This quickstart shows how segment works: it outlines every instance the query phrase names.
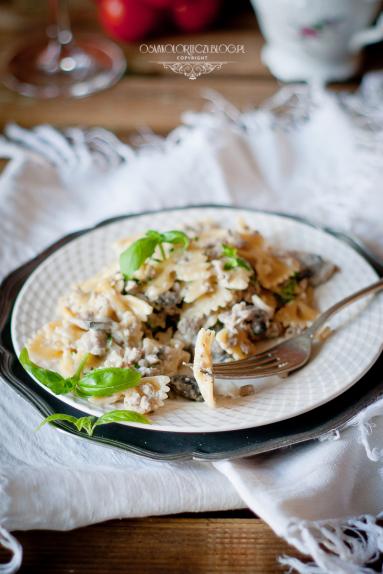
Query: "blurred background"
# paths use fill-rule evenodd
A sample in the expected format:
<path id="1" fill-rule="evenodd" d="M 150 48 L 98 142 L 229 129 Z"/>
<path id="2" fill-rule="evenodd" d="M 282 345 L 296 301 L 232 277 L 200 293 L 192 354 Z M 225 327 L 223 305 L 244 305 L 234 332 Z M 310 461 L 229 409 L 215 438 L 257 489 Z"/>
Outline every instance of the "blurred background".
<path id="1" fill-rule="evenodd" d="M 167 133 L 178 124 L 181 113 L 188 109 L 199 110 L 204 104 L 203 94 L 210 89 L 216 90 L 236 106 L 243 108 L 258 105 L 274 93 L 280 84 L 270 73 L 261 61 L 260 52 L 264 42 L 250 0 L 113 0 L 71 0 L 68 6 L 75 39 L 78 32 L 99 32 L 104 38 L 109 37 L 120 46 L 126 58 L 127 66 L 121 79 L 113 87 L 82 99 L 58 98 L 44 101 L 15 93 L 4 86 L 0 87 L 0 125 L 13 121 L 27 127 L 41 123 L 50 123 L 57 126 L 66 126 L 70 124 L 99 125 L 112 130 L 122 136 L 146 126 L 162 134 Z M 139 47 L 144 42 L 157 44 L 178 43 L 211 44 L 232 43 L 244 46 L 244 53 L 224 57 L 229 63 L 209 74 L 192 81 L 163 67 L 159 62 L 164 56 L 141 53 Z M 0 0 L 0 23 L 1 63 L 3 74 L 7 62 L 20 42 L 26 42 L 36 34 L 43 34 L 47 24 L 49 2 L 22 0 Z M 382 43 L 368 47 L 365 51 L 362 72 L 382 67 Z M 349 82 L 332 87 L 352 90 L 359 84 L 360 76 Z"/>

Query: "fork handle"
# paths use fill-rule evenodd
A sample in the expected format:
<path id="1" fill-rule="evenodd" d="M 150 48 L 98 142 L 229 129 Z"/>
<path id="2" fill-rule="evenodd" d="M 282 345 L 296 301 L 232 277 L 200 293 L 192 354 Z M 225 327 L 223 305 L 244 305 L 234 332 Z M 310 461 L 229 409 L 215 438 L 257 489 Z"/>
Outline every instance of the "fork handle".
<path id="1" fill-rule="evenodd" d="M 328 309 L 321 314 L 305 332 L 306 335 L 313 337 L 318 330 L 327 322 L 329 318 L 349 304 L 354 302 L 363 297 L 369 294 L 376 293 L 383 289 L 383 279 L 382 279 L 368 286 L 345 298 L 338 302 Z"/>

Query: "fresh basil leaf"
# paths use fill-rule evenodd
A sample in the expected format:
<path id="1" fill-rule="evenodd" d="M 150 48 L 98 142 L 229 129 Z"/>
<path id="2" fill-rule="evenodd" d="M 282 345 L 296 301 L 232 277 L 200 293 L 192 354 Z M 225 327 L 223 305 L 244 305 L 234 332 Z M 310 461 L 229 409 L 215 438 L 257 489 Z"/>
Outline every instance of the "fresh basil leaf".
<path id="1" fill-rule="evenodd" d="M 190 243 L 189 237 L 184 233 L 185 232 L 174 230 L 173 230 L 162 233 L 162 242 L 174 244 L 178 244 L 182 245 L 184 249 L 187 249 Z"/>
<path id="2" fill-rule="evenodd" d="M 140 382 L 141 376 L 137 370 L 130 368 L 122 368 L 113 367 L 109 368 L 96 369 L 85 374 L 77 383 L 74 389 L 74 393 L 81 397 L 100 397 L 109 396 L 115 393 L 137 386 Z"/>
<path id="3" fill-rule="evenodd" d="M 121 253 L 119 260 L 121 273 L 128 279 L 132 276 L 134 272 L 140 268 L 148 258 L 152 256 L 158 244 L 158 240 L 153 237 L 144 237 L 139 239 L 129 246 L 126 250 Z"/>
<path id="4" fill-rule="evenodd" d="M 226 262 L 224 264 L 224 271 L 231 270 L 237 267 L 237 263 L 236 259 L 232 258 L 228 258 Z"/>
<path id="5" fill-rule="evenodd" d="M 115 367 L 92 370 L 80 378 L 83 369 L 88 358 L 88 354 L 83 358 L 74 376 L 70 378 L 66 379 L 56 372 L 48 370 L 38 366 L 30 360 L 28 352 L 25 347 L 20 354 L 19 359 L 24 368 L 43 384 L 56 394 L 65 394 L 71 391 L 75 394 L 82 397 L 100 397 L 109 396 L 117 392 L 122 391 L 137 386 L 141 379 L 141 375 L 137 370 L 130 368 L 119 368 Z"/>
<path id="6" fill-rule="evenodd" d="M 155 230 L 148 230 L 145 235 L 146 237 L 157 241 L 157 243 L 159 243 L 163 240 L 162 237 L 163 237 L 161 233 Z"/>
<path id="7" fill-rule="evenodd" d="M 90 354 L 88 353 L 86 354 L 85 354 L 81 360 L 77 369 L 75 373 L 71 379 L 72 381 L 77 382 L 80 378 L 87 362 L 90 356 Z"/>
<path id="8" fill-rule="evenodd" d="M 226 244 L 222 244 L 222 254 L 226 259 L 224 266 L 224 270 L 230 270 L 239 267 L 243 268 L 249 271 L 253 271 L 249 263 L 237 255 L 237 249 L 233 247 Z"/>
<path id="9" fill-rule="evenodd" d="M 78 430 L 81 431 L 84 429 L 90 437 L 93 434 L 94 428 L 96 424 L 97 420 L 95 416 L 85 416 L 77 419 L 75 423 L 74 423 Z"/>
<path id="10" fill-rule="evenodd" d="M 153 255 L 157 246 L 159 247 L 163 259 L 167 258 L 162 243 L 181 244 L 184 248 L 188 247 L 190 242 L 188 236 L 183 232 L 174 230 L 163 233 L 153 230 L 148 230 L 145 236 L 139 239 L 132 244 L 124 251 L 120 254 L 120 270 L 126 279 L 130 279 L 134 273 L 142 266 L 147 259 Z"/>
<path id="11" fill-rule="evenodd" d="M 252 269 L 249 263 L 245 260 L 239 257 L 238 256 L 236 260 L 237 262 L 237 266 L 240 267 L 241 267 L 249 271 L 252 271 Z"/>
<path id="12" fill-rule="evenodd" d="M 297 274 L 294 274 L 283 284 L 278 295 L 281 303 L 284 305 L 288 303 L 294 299 L 296 294 L 296 290 L 298 286 L 298 281 Z"/>
<path id="13" fill-rule="evenodd" d="M 31 361 L 27 348 L 25 346 L 20 353 L 19 360 L 23 367 L 40 382 L 55 394 L 65 394 L 69 392 L 73 389 L 75 383 L 70 379 L 66 379 L 56 372 L 41 367 Z"/>
<path id="14" fill-rule="evenodd" d="M 228 258 L 224 265 L 224 270 L 230 270 L 239 267 L 246 269 L 248 271 L 252 271 L 252 269 L 249 263 L 244 260 L 244 259 L 238 257 L 236 258 Z"/>
<path id="15" fill-rule="evenodd" d="M 231 258 L 235 258 L 237 255 L 237 249 L 233 247 L 226 244 L 222 244 L 222 254 L 226 257 Z"/>
<path id="16" fill-rule="evenodd" d="M 98 418 L 94 426 L 116 422 L 135 422 L 147 424 L 151 423 L 150 419 L 141 414 L 134 411 L 126 410 L 115 410 L 107 412 Z"/>
<path id="17" fill-rule="evenodd" d="M 38 430 L 46 424 L 49 423 L 57 421 L 66 421 L 71 423 L 75 425 L 76 427 L 78 418 L 71 415 L 56 413 L 45 418 L 38 426 L 35 430 L 37 431 Z"/>
<path id="18" fill-rule="evenodd" d="M 92 435 L 96 426 L 98 426 L 115 422 L 137 422 L 145 424 L 149 424 L 152 422 L 148 418 L 134 411 L 126 410 L 116 410 L 107 412 L 98 418 L 94 416 L 87 416 L 78 418 L 71 415 L 56 413 L 45 418 L 36 429 L 36 431 L 46 424 L 57 421 L 66 421 L 72 424 L 80 431 L 85 430 L 88 435 Z"/>
<path id="19" fill-rule="evenodd" d="M 161 254 L 162 260 L 165 261 L 166 259 L 166 254 L 162 243 L 160 242 L 158 246 Z"/>
<path id="20" fill-rule="evenodd" d="M 77 418 L 71 415 L 56 413 L 45 418 L 36 429 L 36 431 L 38 430 L 47 423 L 58 421 L 66 421 L 71 423 L 80 431 L 85 430 L 89 436 L 93 434 L 94 428 L 96 424 L 97 420 L 95 416 L 86 416 Z"/>

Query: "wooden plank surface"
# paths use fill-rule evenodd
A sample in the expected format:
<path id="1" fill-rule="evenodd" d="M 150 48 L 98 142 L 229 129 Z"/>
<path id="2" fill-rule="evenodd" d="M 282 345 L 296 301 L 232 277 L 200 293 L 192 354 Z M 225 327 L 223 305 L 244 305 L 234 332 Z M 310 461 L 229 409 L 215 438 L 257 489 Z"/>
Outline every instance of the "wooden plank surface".
<path id="1" fill-rule="evenodd" d="M 128 72 L 118 84 L 107 91 L 92 95 L 84 99 L 58 99 L 42 102 L 36 99 L 22 97 L 0 86 L 0 130 L 10 120 L 27 127 L 42 123 L 50 123 L 59 127 L 77 124 L 86 126 L 97 125 L 116 131 L 120 135 L 129 134 L 145 125 L 162 134 L 167 133 L 179 123 L 181 114 L 187 110 L 201 110 L 206 103 L 206 90 L 216 90 L 236 106 L 243 109 L 259 105 L 275 93 L 281 84 L 271 76 L 261 60 L 260 54 L 263 40 L 252 12 L 248 11 L 229 22 L 225 22 L 225 28 L 190 36 L 166 35 L 150 40 L 155 44 L 177 43 L 206 44 L 232 43 L 244 46 L 245 53 L 230 57 L 232 62 L 211 74 L 192 81 L 165 69 L 155 61 L 160 58 L 140 53 L 140 42 L 122 46 L 128 60 Z M 0 6 L 0 70 L 4 69 L 7 59 L 22 38 L 27 37 L 32 26 L 32 33 L 43 28 L 41 17 L 34 18 L 33 25 L 28 17 L 10 18 Z M 94 8 L 89 12 L 83 9 L 77 27 L 93 31 L 99 29 L 94 17 Z M 371 47 L 368 53 L 366 69 L 383 67 L 382 49 Z M 334 89 L 355 89 L 356 81 L 332 87 Z"/>
<path id="2" fill-rule="evenodd" d="M 230 43 L 243 45 L 246 53 L 228 57 L 231 62 L 218 71 L 193 81 L 165 69 L 157 63 L 161 58 L 140 53 L 140 43 L 126 44 L 121 45 L 126 55 L 128 66 L 127 73 L 119 83 L 107 91 L 92 95 L 84 99 L 57 99 L 45 101 L 20 96 L 0 85 L 0 130 L 10 120 L 27 127 L 42 123 L 50 123 L 59 127 L 77 124 L 86 126 L 97 125 L 116 131 L 120 134 L 130 133 L 146 125 L 158 133 L 167 133 L 178 124 L 182 113 L 188 110 L 200 111 L 206 103 L 205 93 L 209 90 L 216 90 L 240 109 L 257 106 L 277 90 L 279 83 L 270 76 L 260 59 L 260 49 L 263 41 L 251 11 L 233 23 L 234 28 L 217 30 L 189 36 L 167 35 L 151 40 L 155 44 L 179 43 L 198 44 L 213 44 Z M 0 36 L 0 69 L 5 69 L 7 59 L 31 28 L 31 21 L 27 17 L 14 18 L 12 28 L 7 27 L 2 30 Z M 87 20 L 83 12 L 80 19 L 81 28 L 93 31 L 98 28 L 92 10 Z M 33 22 L 33 33 L 42 27 L 42 21 L 37 17 Z M 2 14 L 0 9 L 0 30 Z M 9 16 L 2 21 L 9 22 Z"/>
<path id="3" fill-rule="evenodd" d="M 124 574 L 128 573 L 143 574 L 275 574 L 283 571 L 276 560 L 278 556 L 287 553 L 292 553 L 287 544 L 271 532 L 263 522 L 254 518 L 199 518 L 197 514 L 195 518 L 178 518 L 172 517 L 137 519 L 110 522 L 64 533 L 48 531 L 19 532 L 15 533 L 24 547 L 24 562 L 19 574 Z"/>
<path id="4" fill-rule="evenodd" d="M 277 81 L 242 79 L 232 82 L 213 76 L 201 81 L 194 82 L 175 77 L 147 77 L 133 76 L 126 78 L 108 91 L 109 100 L 103 92 L 84 99 L 59 100 L 48 100 L 42 106 L 41 101 L 14 95 L 9 92 L 0 91 L 0 127 L 11 120 L 27 127 L 42 123 L 50 123 L 59 127 L 71 125 L 93 126 L 98 125 L 120 133 L 132 132 L 147 125 L 156 132 L 166 133 L 179 124 L 182 113 L 188 110 L 199 111 L 206 105 L 206 90 L 216 90 L 239 108 L 248 108 L 259 104 L 275 92 L 277 85 Z"/>

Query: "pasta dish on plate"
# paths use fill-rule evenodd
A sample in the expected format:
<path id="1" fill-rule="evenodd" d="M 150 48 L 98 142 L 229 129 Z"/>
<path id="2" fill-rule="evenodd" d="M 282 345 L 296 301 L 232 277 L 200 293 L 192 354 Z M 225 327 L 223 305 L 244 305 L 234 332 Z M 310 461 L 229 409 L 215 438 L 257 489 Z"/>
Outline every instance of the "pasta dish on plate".
<path id="1" fill-rule="evenodd" d="M 20 359 L 25 368 L 43 384 L 56 394 L 74 393 L 93 404 L 116 410 L 125 409 L 143 415 L 160 409 L 167 400 L 183 399 L 206 402 L 210 406 L 215 406 L 218 395 L 241 396 L 252 392 L 252 385 L 219 387 L 213 379 L 212 363 L 241 359 L 258 352 L 265 341 L 297 334 L 314 320 L 318 313 L 315 303 L 315 288 L 329 279 L 336 270 L 335 265 L 316 254 L 302 251 L 284 251 L 269 244 L 262 235 L 240 220 L 235 228 L 227 228 L 214 221 L 200 221 L 178 230 L 165 231 L 147 230 L 135 237 L 124 238 L 116 243 L 116 261 L 98 274 L 75 286 L 58 301 L 57 317 L 38 330 L 23 350 Z"/>

